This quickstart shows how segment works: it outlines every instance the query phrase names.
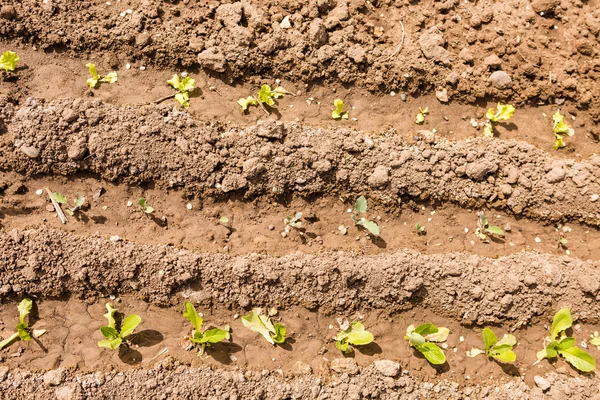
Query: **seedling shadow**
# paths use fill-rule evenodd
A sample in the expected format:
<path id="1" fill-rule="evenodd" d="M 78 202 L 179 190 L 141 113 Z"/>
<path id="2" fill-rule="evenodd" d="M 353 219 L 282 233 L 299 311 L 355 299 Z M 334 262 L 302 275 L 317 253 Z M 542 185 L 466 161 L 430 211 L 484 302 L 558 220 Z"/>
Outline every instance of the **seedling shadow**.
<path id="1" fill-rule="evenodd" d="M 296 342 L 295 339 L 291 338 L 286 338 L 284 343 L 277 345 L 287 351 L 292 351 L 293 349 L 292 343 L 293 344 L 297 343 Z"/>
<path id="2" fill-rule="evenodd" d="M 382 348 L 375 342 L 368 343 L 370 344 L 360 346 L 356 346 L 356 349 L 362 354 L 369 356 L 371 356 L 382 353 Z"/>
<path id="3" fill-rule="evenodd" d="M 155 330 L 145 330 L 132 334 L 130 337 L 130 342 L 135 345 L 142 347 L 148 347 L 153 346 L 163 341 L 164 339 L 163 335 L 159 332 Z"/>
<path id="4" fill-rule="evenodd" d="M 508 131 L 508 132 L 512 132 L 518 130 L 518 126 L 512 122 L 498 122 L 497 125 L 502 127 Z"/>
<path id="5" fill-rule="evenodd" d="M 506 241 L 507 240 L 503 237 L 494 235 L 488 235 L 488 238 L 493 242 L 497 244 L 504 244 Z"/>
<path id="6" fill-rule="evenodd" d="M 492 358 L 495 363 L 500 366 L 505 374 L 512 376 L 520 376 L 520 373 L 518 369 L 515 365 L 503 363 L 498 361 L 498 360 Z"/>
<path id="7" fill-rule="evenodd" d="M 206 352 L 215 360 L 220 363 L 225 365 L 229 365 L 233 363 L 233 361 L 231 358 L 231 354 L 239 352 L 243 350 L 241 346 L 235 343 L 225 343 L 221 342 L 212 345 L 212 346 L 206 349 Z"/>
<path id="8" fill-rule="evenodd" d="M 382 237 L 378 236 L 372 236 L 372 243 L 378 247 L 382 249 L 386 249 L 387 247 L 387 243 Z"/>
<path id="9" fill-rule="evenodd" d="M 121 361 L 127 364 L 132 365 L 139 364 L 142 360 L 142 356 L 140 352 L 130 347 L 122 344 L 119 348 L 119 357 Z"/>
<path id="10" fill-rule="evenodd" d="M 92 221 L 96 224 L 104 224 L 106 223 L 108 219 L 104 216 L 103 216 L 97 215 L 99 216 L 92 216 L 90 217 Z"/>

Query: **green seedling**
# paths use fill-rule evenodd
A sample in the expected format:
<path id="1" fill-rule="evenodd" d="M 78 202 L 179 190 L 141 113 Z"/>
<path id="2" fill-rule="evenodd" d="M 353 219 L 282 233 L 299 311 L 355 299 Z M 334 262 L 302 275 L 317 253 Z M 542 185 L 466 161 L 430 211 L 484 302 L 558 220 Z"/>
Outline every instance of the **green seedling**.
<path id="1" fill-rule="evenodd" d="M 591 338 L 590 343 L 595 346 L 600 350 L 600 336 L 598 332 L 596 331 L 591 335 L 590 336 Z"/>
<path id="2" fill-rule="evenodd" d="M 444 327 L 439 327 L 439 328 L 432 324 L 427 323 L 417 326 L 415 329 L 414 325 L 410 325 L 407 329 L 405 339 L 409 341 L 410 345 L 422 354 L 431 364 L 438 365 L 444 364 L 446 362 L 446 358 L 444 352 L 435 342 L 445 342 L 449 334 L 449 329 Z"/>
<path id="3" fill-rule="evenodd" d="M 575 368 L 582 372 L 589 372 L 595 370 L 595 360 L 589 354 L 575 346 L 575 338 L 567 337 L 566 330 L 572 326 L 573 321 L 569 308 L 562 308 L 555 314 L 551 328 L 550 337 L 544 340 L 549 342 L 544 349 L 537 353 L 538 362 L 545 358 L 555 358 L 561 356 Z"/>
<path id="4" fill-rule="evenodd" d="M 72 216 L 84 205 L 86 199 L 85 196 L 78 196 L 75 200 L 74 206 L 70 208 L 66 208 L 65 211 Z M 50 198 L 59 203 L 68 206 L 68 202 L 66 197 L 61 194 L 57 192 L 50 193 Z"/>
<path id="5" fill-rule="evenodd" d="M 492 234 L 501 236 L 504 235 L 504 231 L 500 227 L 496 226 L 489 225 L 487 218 L 483 212 L 478 212 L 478 226 L 475 231 L 475 233 L 482 241 L 487 242 L 487 238 L 486 234 Z"/>
<path id="6" fill-rule="evenodd" d="M 188 76 L 187 76 L 182 79 L 176 74 L 166 82 L 171 85 L 177 92 L 174 96 L 175 100 L 181 104 L 184 108 L 188 108 L 190 106 L 189 101 L 189 92 L 192 92 L 195 88 L 195 80 Z"/>
<path id="7" fill-rule="evenodd" d="M 353 212 L 351 217 L 355 225 L 362 226 L 369 231 L 372 235 L 379 236 L 380 232 L 380 229 L 376 222 L 372 221 L 360 216 L 361 213 L 365 213 L 367 210 L 367 201 L 364 196 L 360 196 L 357 200 L 355 204 Z"/>
<path id="8" fill-rule="evenodd" d="M 96 65 L 92 63 L 88 63 L 84 65 L 88 68 L 89 72 L 92 76 L 87 80 L 86 84 L 91 88 L 97 88 L 98 84 L 104 82 L 112 84 L 118 80 L 117 73 L 113 71 L 106 75 L 107 76 L 101 77 L 97 72 Z"/>
<path id="9" fill-rule="evenodd" d="M 568 244 L 568 240 L 565 238 L 563 237 L 562 236 L 558 242 L 559 247 L 566 248 Z"/>
<path id="10" fill-rule="evenodd" d="M 553 149 L 557 150 L 566 146 L 566 144 L 564 140 L 564 136 L 567 135 L 571 138 L 574 134 L 574 130 L 565 122 L 565 117 L 560 114 L 560 110 L 556 110 L 558 111 L 553 115 L 554 129 L 554 133 L 556 140 Z"/>
<path id="11" fill-rule="evenodd" d="M 281 235 L 285 237 L 290 231 L 292 227 L 293 228 L 297 230 L 301 228 L 302 228 L 302 223 L 300 220 L 302 219 L 303 213 L 301 212 L 296 212 L 294 216 L 293 217 L 289 216 L 284 219 L 285 226 L 284 231 Z M 304 232 L 300 232 L 301 235 Z"/>
<path id="12" fill-rule="evenodd" d="M 15 328 L 16 332 L 6 339 L 0 342 L 0 350 L 4 349 L 16 340 L 30 341 L 32 340 L 32 336 L 36 338 L 46 333 L 46 330 L 31 330 L 28 324 L 25 319 L 29 314 L 33 305 L 32 300 L 25 298 L 20 302 L 18 306 L 19 316 L 19 324 L 18 322 Z"/>
<path id="13" fill-rule="evenodd" d="M 132 314 L 123 319 L 120 331 L 116 330 L 116 322 L 114 315 L 118 310 L 112 307 L 110 303 L 106 303 L 107 313 L 103 315 L 108 320 L 108 325 L 100 328 L 101 333 L 106 339 L 98 342 L 98 346 L 114 350 L 119 348 L 122 344 L 129 345 L 128 339 L 130 336 L 141 322 L 141 317 L 136 314 Z"/>
<path id="14" fill-rule="evenodd" d="M 374 340 L 373 334 L 366 330 L 362 323 L 358 322 L 352 322 L 348 328 L 339 332 L 335 338 L 335 344 L 338 349 L 345 353 L 349 353 L 353 351 L 348 345 L 357 346 L 361 346 L 369 344 Z"/>
<path id="15" fill-rule="evenodd" d="M 230 328 L 227 324 L 223 329 L 217 328 L 206 330 L 203 334 L 201 330 L 203 322 L 202 315 L 198 314 L 192 303 L 186 302 L 183 316 L 189 320 L 192 324 L 193 328 L 191 336 L 187 337 L 191 345 L 190 349 L 194 347 L 198 347 L 198 356 L 203 355 L 206 347 L 209 347 L 213 344 L 221 342 L 230 339 Z"/>
<path id="16" fill-rule="evenodd" d="M 5 51 L 0 57 L 0 70 L 3 70 L 7 72 L 16 70 L 15 69 L 17 64 L 20 59 L 20 58 L 15 52 L 9 51 Z"/>
<path id="17" fill-rule="evenodd" d="M 219 222 L 224 225 L 228 223 L 229 222 L 229 218 L 225 216 L 222 216 L 219 218 Z"/>
<path id="18" fill-rule="evenodd" d="M 429 112 L 430 112 L 428 107 L 423 108 L 419 107 L 419 112 L 416 117 L 415 120 L 415 124 L 419 124 L 420 125 L 424 123 L 425 121 L 425 116 L 429 114 Z"/>
<path id="19" fill-rule="evenodd" d="M 273 90 L 270 85 L 265 84 L 261 86 L 259 93 L 255 96 L 250 96 L 246 98 L 240 98 L 237 102 L 241 107 L 243 114 L 248 110 L 249 106 L 253 105 L 258 106 L 259 104 L 268 115 L 269 112 L 264 105 L 268 105 L 270 108 L 276 104 L 275 100 L 291 94 L 281 87 L 277 87 Z"/>
<path id="20" fill-rule="evenodd" d="M 510 119 L 513 115 L 515 111 L 515 107 L 511 105 L 507 104 L 498 103 L 496 109 L 491 108 L 487 110 L 486 116 L 488 120 L 485 125 L 483 131 L 483 135 L 487 137 L 494 137 L 494 123 L 502 121 L 506 121 Z"/>
<path id="21" fill-rule="evenodd" d="M 283 344 L 285 341 L 286 329 L 282 324 L 278 323 L 273 324 L 269 316 L 262 314 L 262 308 L 254 308 L 249 314 L 242 317 L 241 319 L 244 326 L 252 331 L 260 333 L 270 344 Z"/>
<path id="22" fill-rule="evenodd" d="M 416 223 L 415 227 L 416 229 L 416 233 L 419 235 L 425 235 L 426 233 L 426 228 L 419 223 Z"/>
<path id="23" fill-rule="evenodd" d="M 482 333 L 485 346 L 485 350 L 473 348 L 472 350 L 467 352 L 467 356 L 474 357 L 480 354 L 486 354 L 489 358 L 493 358 L 504 363 L 511 363 L 516 361 L 516 355 L 513 350 L 513 346 L 515 346 L 517 342 L 515 336 L 507 334 L 499 341 L 498 341 L 496 336 L 492 330 L 487 327 L 483 329 Z"/>
<path id="24" fill-rule="evenodd" d="M 335 99 L 334 102 L 335 109 L 332 112 L 332 118 L 337 120 L 338 119 L 348 119 L 349 117 L 349 113 L 343 111 L 344 107 L 344 102 L 340 99 Z"/>
<path id="25" fill-rule="evenodd" d="M 151 214 L 155 212 L 154 208 L 148 205 L 146 199 L 142 197 L 138 201 L 138 205 L 143 212 L 147 214 Z"/>

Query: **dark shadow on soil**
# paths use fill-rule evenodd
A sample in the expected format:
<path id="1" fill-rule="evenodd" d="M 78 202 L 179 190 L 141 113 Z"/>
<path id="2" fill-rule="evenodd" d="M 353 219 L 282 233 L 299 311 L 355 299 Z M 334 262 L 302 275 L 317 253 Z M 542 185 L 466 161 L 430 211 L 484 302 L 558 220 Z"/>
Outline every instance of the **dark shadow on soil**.
<path id="1" fill-rule="evenodd" d="M 138 364 L 142 361 L 142 356 L 140 352 L 125 345 L 121 345 L 119 348 L 119 357 L 121 361 L 129 365 L 133 365 Z"/>
<path id="2" fill-rule="evenodd" d="M 163 335 L 159 332 L 155 330 L 143 330 L 130 336 L 130 342 L 135 345 L 143 347 L 148 347 L 153 346 L 163 341 L 164 339 Z"/>
<path id="3" fill-rule="evenodd" d="M 297 342 L 292 338 L 286 338 L 284 343 L 278 345 L 282 348 L 287 351 L 291 351 L 293 350 L 293 346 L 291 346 Z"/>
<path id="4" fill-rule="evenodd" d="M 493 360 L 495 363 L 501 367 L 505 374 L 512 376 L 516 376 L 514 377 L 520 376 L 520 374 L 519 370 L 515 365 L 502 363 L 494 359 Z"/>
<path id="5" fill-rule="evenodd" d="M 220 342 L 213 345 L 206 350 L 209 355 L 215 360 L 220 363 L 225 365 L 229 365 L 233 363 L 233 361 L 231 358 L 231 354 L 239 352 L 243 350 L 241 346 L 235 343 L 226 343 Z"/>
<path id="6" fill-rule="evenodd" d="M 371 356 L 382 353 L 382 349 L 376 342 L 372 342 L 372 343 L 365 345 L 361 346 L 357 346 L 356 349 L 361 353 L 365 355 Z"/>

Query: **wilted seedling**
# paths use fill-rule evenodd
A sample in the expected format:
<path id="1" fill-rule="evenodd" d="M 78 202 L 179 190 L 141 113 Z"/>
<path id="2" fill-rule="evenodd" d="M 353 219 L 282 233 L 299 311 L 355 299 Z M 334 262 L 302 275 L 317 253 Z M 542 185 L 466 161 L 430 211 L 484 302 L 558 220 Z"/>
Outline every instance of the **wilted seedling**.
<path id="1" fill-rule="evenodd" d="M 284 237 L 290 232 L 291 228 L 293 228 L 297 230 L 301 228 L 302 228 L 302 223 L 300 220 L 302 219 L 303 213 L 301 212 L 296 212 L 294 216 L 293 217 L 289 216 L 284 219 L 285 226 L 284 231 L 282 234 Z M 304 232 L 300 232 L 301 235 Z"/>
<path id="2" fill-rule="evenodd" d="M 86 199 L 85 196 L 78 196 L 75 200 L 74 206 L 70 208 L 66 208 L 66 212 L 72 216 L 73 216 L 75 212 L 79 210 L 84 204 Z M 57 192 L 50 193 L 50 198 L 59 203 L 68 206 L 68 202 L 66 197 L 61 194 Z"/>
<path id="3" fill-rule="evenodd" d="M 444 364 L 447 361 L 445 355 L 441 348 L 433 342 L 445 342 L 449 334 L 449 329 L 444 327 L 439 327 L 439 328 L 432 324 L 428 323 L 417 326 L 415 329 L 414 325 L 410 325 L 407 329 L 405 339 L 409 341 L 410 345 L 422 354 L 431 364 L 438 365 Z"/>
<path id="4" fill-rule="evenodd" d="M 91 88 L 96 88 L 100 82 L 104 82 L 112 84 L 118 80 L 117 73 L 113 71 L 106 75 L 107 76 L 101 77 L 97 72 L 96 65 L 92 63 L 88 63 L 84 65 L 88 68 L 88 71 L 93 76 L 86 81 L 87 85 Z"/>
<path id="5" fill-rule="evenodd" d="M 354 211 L 351 217 L 355 225 L 362 226 L 369 231 L 372 235 L 379 236 L 380 232 L 380 229 L 376 222 L 372 221 L 360 216 L 360 214 L 367 212 L 367 201 L 364 196 L 360 196 L 357 200 L 354 207 Z"/>
<path id="6" fill-rule="evenodd" d="M 501 236 L 504 235 L 504 231 L 500 227 L 496 226 L 489 225 L 487 218 L 483 212 L 478 212 L 478 226 L 475 231 L 475 233 L 482 241 L 487 242 L 487 237 L 485 233 L 499 235 Z"/>
<path id="7" fill-rule="evenodd" d="M 131 314 L 122 320 L 120 332 L 116 328 L 116 321 L 113 315 L 119 310 L 113 308 L 112 304 L 108 303 L 106 304 L 107 312 L 104 316 L 108 322 L 107 326 L 102 326 L 100 330 L 102 334 L 106 339 L 98 342 L 98 346 L 114 350 L 119 348 L 122 344 L 129 345 L 128 338 L 134 331 L 141 322 L 141 317 L 136 314 Z"/>
<path id="8" fill-rule="evenodd" d="M 474 348 L 470 351 L 467 352 L 467 356 L 474 357 L 480 354 L 485 354 L 489 357 L 504 363 L 511 363 L 516 361 L 516 355 L 513 350 L 513 346 L 515 346 L 517 342 L 515 336 L 507 334 L 499 341 L 498 341 L 496 336 L 492 330 L 487 327 L 483 329 L 482 333 L 485 346 L 485 350 Z"/>
<path id="9" fill-rule="evenodd" d="M 268 114 L 268 110 L 263 105 L 267 105 L 271 107 L 275 105 L 275 100 L 283 97 L 288 94 L 292 95 L 283 88 L 278 86 L 273 90 L 270 85 L 265 84 L 261 86 L 259 93 L 255 96 L 249 96 L 246 98 L 241 98 L 236 102 L 242 107 L 242 113 L 246 112 L 249 106 L 254 105 L 261 105 L 264 111 Z"/>
<path id="10" fill-rule="evenodd" d="M 349 117 L 349 113 L 343 111 L 344 107 L 344 102 L 340 99 L 335 99 L 334 102 L 335 109 L 332 112 L 332 118 L 335 119 L 348 119 Z"/>
<path id="11" fill-rule="evenodd" d="M 426 228 L 419 223 L 416 223 L 415 227 L 417 235 L 425 235 L 426 233 Z"/>
<path id="12" fill-rule="evenodd" d="M 227 324 L 223 329 L 217 328 L 206 330 L 203 334 L 201 330 L 203 322 L 203 317 L 199 314 L 191 303 L 187 302 L 185 304 L 185 310 L 182 315 L 192 323 L 193 327 L 191 336 L 187 337 L 191 345 L 190 349 L 194 347 L 198 347 L 198 356 L 204 355 L 205 348 L 217 343 L 230 339 L 230 328 Z"/>
<path id="13" fill-rule="evenodd" d="M 188 76 L 187 76 L 182 79 L 176 74 L 166 82 L 171 85 L 177 92 L 174 96 L 175 100 L 181 104 L 185 108 L 189 108 L 189 92 L 192 92 L 195 88 L 195 80 Z"/>
<path id="14" fill-rule="evenodd" d="M 560 114 L 560 110 L 556 110 L 558 111 L 553 115 L 554 127 L 554 134 L 556 139 L 555 143 L 553 147 L 556 151 L 560 148 L 567 146 L 564 141 L 564 135 L 568 135 L 570 137 L 574 135 L 574 131 L 565 121 L 565 117 Z"/>
<path id="15" fill-rule="evenodd" d="M 146 199 L 142 197 L 138 201 L 138 205 L 143 212 L 147 214 L 151 214 L 155 212 L 154 208 L 148 205 Z"/>
<path id="16" fill-rule="evenodd" d="M 550 337 L 545 339 L 545 343 L 549 342 L 544 349 L 537 353 L 538 362 L 545 358 L 555 358 L 561 356 L 574 367 L 580 371 L 585 372 L 589 372 L 595 370 L 595 360 L 589 354 L 575 346 L 576 338 L 566 337 L 566 330 L 572 326 L 573 321 L 569 308 L 562 308 L 554 316 L 550 334 Z"/>
<path id="17" fill-rule="evenodd" d="M 423 108 L 419 107 L 419 112 L 416 117 L 415 120 L 415 124 L 419 124 L 420 125 L 424 123 L 425 121 L 425 116 L 429 114 L 429 108 L 427 107 Z"/>
<path id="18" fill-rule="evenodd" d="M 351 352 L 352 350 L 348 345 L 356 346 L 360 346 L 369 344 L 373 342 L 374 338 L 373 334 L 366 330 L 363 324 L 359 322 L 352 322 L 348 328 L 339 332 L 335 338 L 335 344 L 338 349 L 345 353 Z"/>
<path id="19" fill-rule="evenodd" d="M 46 333 L 46 330 L 31 330 L 28 324 L 25 320 L 29 314 L 33 305 L 32 300 L 25 298 L 20 302 L 18 306 L 19 316 L 19 324 L 18 322 L 15 328 L 16 332 L 6 339 L 0 342 L 0 351 L 8 346 L 14 341 L 18 339 L 25 341 L 29 341 L 32 340 L 32 336 L 36 338 Z"/>
<path id="20" fill-rule="evenodd" d="M 254 308 L 249 314 L 242 317 L 241 319 L 244 326 L 252 331 L 260 333 L 270 344 L 283 344 L 285 341 L 286 329 L 282 324 L 278 323 L 273 324 L 268 315 L 262 315 L 262 308 Z"/>
<path id="21" fill-rule="evenodd" d="M 513 115 L 515 111 L 515 107 L 511 105 L 507 104 L 498 103 L 496 109 L 491 108 L 487 110 L 486 116 L 488 120 L 485 125 L 483 132 L 484 136 L 489 137 L 493 137 L 494 135 L 493 127 L 494 127 L 493 123 L 509 120 Z"/>
<path id="22" fill-rule="evenodd" d="M 15 69 L 17 64 L 20 59 L 20 58 L 15 52 L 9 51 L 5 51 L 0 57 L 0 70 L 3 70 L 7 72 L 16 70 Z"/>

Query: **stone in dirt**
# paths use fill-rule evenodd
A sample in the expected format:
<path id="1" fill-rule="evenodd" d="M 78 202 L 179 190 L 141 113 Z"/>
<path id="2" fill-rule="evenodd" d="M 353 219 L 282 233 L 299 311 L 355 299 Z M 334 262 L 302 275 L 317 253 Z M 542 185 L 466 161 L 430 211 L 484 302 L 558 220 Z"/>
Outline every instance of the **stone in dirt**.
<path id="1" fill-rule="evenodd" d="M 376 360 L 374 363 L 375 367 L 386 377 L 395 377 L 399 374 L 400 368 L 400 364 L 396 362 L 389 360 Z"/>
<path id="2" fill-rule="evenodd" d="M 534 380 L 536 384 L 542 391 L 546 391 L 550 389 L 551 385 L 549 381 L 546 379 L 540 376 L 535 375 Z"/>
<path id="3" fill-rule="evenodd" d="M 217 47 L 211 47 L 198 54 L 198 62 L 203 68 L 217 72 L 225 72 L 227 63 L 224 55 L 220 51 Z"/>
<path id="4" fill-rule="evenodd" d="M 504 71 L 499 70 L 501 71 L 496 71 L 491 74 L 488 80 L 497 88 L 500 89 L 506 89 L 511 87 L 512 85 L 512 80 L 509 74 Z"/>
<path id="5" fill-rule="evenodd" d="M 436 27 L 435 27 L 422 34 L 418 41 L 423 55 L 428 59 L 446 65 L 451 65 L 450 52 L 443 47 L 446 42 Z"/>
<path id="6" fill-rule="evenodd" d="M 328 35 L 326 29 L 322 20 L 316 17 L 310 24 L 308 33 L 309 35 L 309 39 L 315 47 L 319 47 L 327 43 Z"/>
<path id="7" fill-rule="evenodd" d="M 447 89 L 445 88 L 436 91 L 436 96 L 438 100 L 442 103 L 446 103 L 449 101 Z"/>
<path id="8" fill-rule="evenodd" d="M 65 370 L 62 368 L 57 368 L 59 369 L 49 371 L 45 373 L 43 379 L 45 384 L 49 386 L 57 386 L 61 384 L 65 379 L 66 373 L 65 375 Z"/>
<path id="9" fill-rule="evenodd" d="M 371 176 L 368 179 L 368 184 L 372 187 L 376 188 L 384 186 L 389 182 L 389 175 L 387 167 L 383 166 L 377 166 Z"/>
<path id="10" fill-rule="evenodd" d="M 359 369 L 354 359 L 350 358 L 337 358 L 331 361 L 330 369 L 335 372 L 340 374 L 345 373 L 350 375 L 354 375 L 358 373 Z"/>
<path id="11" fill-rule="evenodd" d="M 271 139 L 276 139 L 281 140 L 285 135 L 284 126 L 282 122 L 270 120 L 262 120 L 257 123 L 254 129 L 256 135 L 260 137 Z"/>
<path id="12" fill-rule="evenodd" d="M 478 181 L 482 181 L 486 176 L 497 171 L 498 169 L 498 165 L 489 161 L 484 159 L 479 161 L 467 164 L 466 171 L 467 176 L 474 180 Z"/>
<path id="13" fill-rule="evenodd" d="M 534 11 L 538 13 L 541 13 L 548 14 L 554 11 L 556 7 L 560 4 L 560 0 L 533 0 L 531 4 Z"/>

